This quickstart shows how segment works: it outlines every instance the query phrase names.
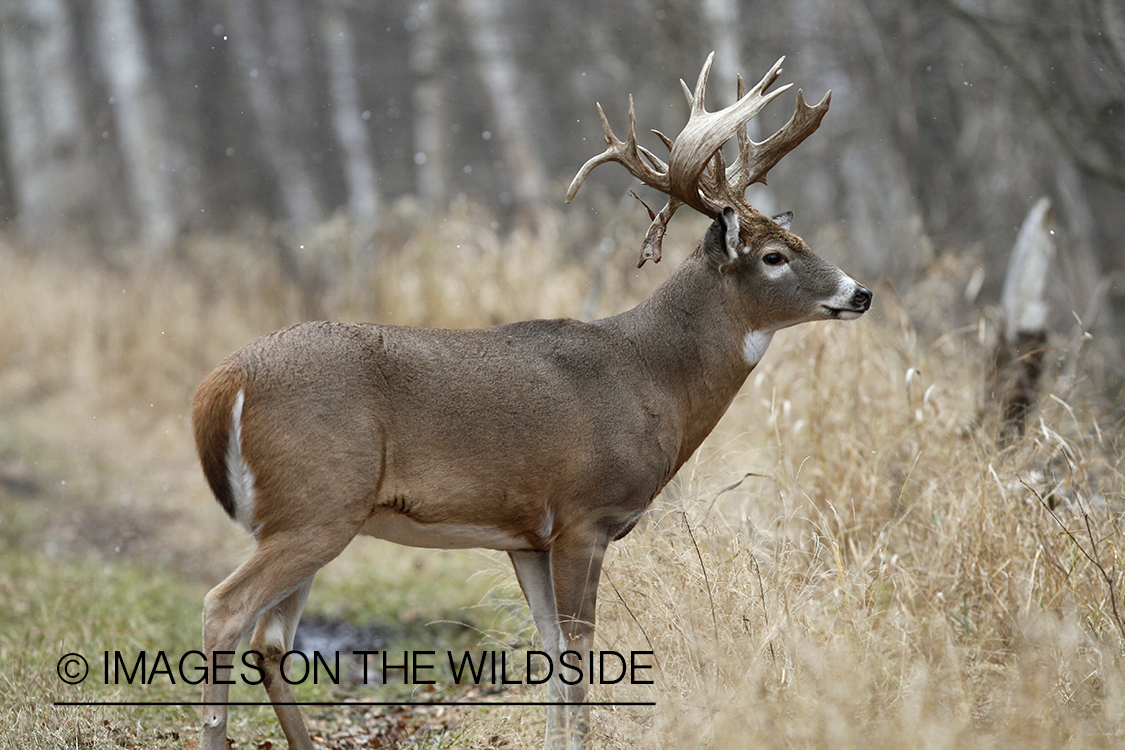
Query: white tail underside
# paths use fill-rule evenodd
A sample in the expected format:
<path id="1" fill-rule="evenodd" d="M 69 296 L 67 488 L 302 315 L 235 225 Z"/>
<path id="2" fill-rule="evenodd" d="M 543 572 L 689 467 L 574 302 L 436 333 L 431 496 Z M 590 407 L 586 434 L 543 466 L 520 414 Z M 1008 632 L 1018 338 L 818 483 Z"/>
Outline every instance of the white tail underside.
<path id="1" fill-rule="evenodd" d="M 226 463 L 230 486 L 233 494 L 235 507 L 235 520 L 252 534 L 256 531 L 253 521 L 254 497 L 254 476 L 242 453 L 241 429 L 242 425 L 242 414 L 245 398 L 244 391 L 240 390 L 237 395 L 232 409 L 231 424 L 226 453 Z"/>

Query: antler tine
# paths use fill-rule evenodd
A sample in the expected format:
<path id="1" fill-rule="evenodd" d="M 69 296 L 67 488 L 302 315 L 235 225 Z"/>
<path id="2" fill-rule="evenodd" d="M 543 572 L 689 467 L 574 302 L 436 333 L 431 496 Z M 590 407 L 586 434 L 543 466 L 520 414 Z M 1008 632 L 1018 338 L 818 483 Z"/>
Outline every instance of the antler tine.
<path id="1" fill-rule="evenodd" d="M 637 265 L 639 269 L 649 259 L 658 264 L 662 257 L 662 241 L 669 221 L 678 208 L 685 203 L 675 196 L 670 196 L 664 207 L 654 217 L 646 234 Z"/>
<path id="2" fill-rule="evenodd" d="M 646 148 L 638 145 L 637 148 L 638 152 L 646 158 L 657 172 L 662 173 L 666 173 L 667 169 L 665 162 Z"/>
<path id="3" fill-rule="evenodd" d="M 689 107 L 691 107 L 693 103 L 693 95 L 691 90 L 683 79 L 680 79 L 680 83 L 684 94 L 687 100 Z"/>
<path id="4" fill-rule="evenodd" d="M 705 112 L 704 105 L 705 90 L 713 63 L 715 55 L 713 50 L 708 56 L 700 73 L 692 96 L 690 102 L 692 109 L 691 115 L 694 116 L 697 114 Z M 685 93 L 687 88 L 681 78 L 681 84 L 684 85 Z"/>
<path id="5" fill-rule="evenodd" d="M 670 152 L 674 145 L 674 141 L 658 130 L 654 129 L 650 131 L 657 136 L 664 144 L 668 149 Z"/>
<path id="6" fill-rule="evenodd" d="M 739 180 L 740 189 L 743 190 L 751 184 L 758 182 L 765 184 L 768 171 L 819 127 L 821 121 L 828 110 L 831 98 L 830 89 L 818 104 L 810 106 L 806 103 L 802 90 L 798 89 L 794 113 L 786 125 L 761 143 L 751 143 L 752 148 L 747 150 L 744 155 L 740 155 L 741 173 Z"/>
<path id="7" fill-rule="evenodd" d="M 782 55 L 774 64 L 761 80 L 755 85 L 751 91 L 752 94 L 759 95 L 775 83 L 782 71 L 781 67 L 786 57 Z M 792 85 L 788 84 L 785 89 Z"/>
<path id="8" fill-rule="evenodd" d="M 748 160 L 749 149 L 753 141 L 749 138 L 748 125 L 745 124 L 737 129 L 738 157 L 735 163 L 726 173 L 728 182 L 733 179 L 737 179 L 741 187 L 740 195 L 747 185 L 742 184 L 742 176 L 746 174 L 743 166 Z M 746 94 L 745 83 L 741 75 L 736 75 L 736 100 L 742 99 Z"/>
<path id="9" fill-rule="evenodd" d="M 589 159 L 580 169 L 570 184 L 565 201 L 568 205 L 572 201 L 579 188 L 591 171 L 596 167 L 611 160 L 615 149 L 615 144 L 620 142 L 613 133 L 600 103 L 597 101 L 596 105 L 604 133 L 604 138 L 608 146 L 606 151 Z"/>
<path id="10" fill-rule="evenodd" d="M 585 179 L 594 168 L 609 161 L 615 161 L 623 165 L 629 172 L 643 183 L 664 193 L 668 192 L 667 168 L 662 161 L 650 152 L 637 144 L 637 128 L 634 101 L 631 94 L 629 100 L 629 114 L 630 126 L 626 140 L 622 141 L 615 136 L 600 104 L 597 105 L 607 147 L 606 151 L 590 159 L 582 166 L 569 186 L 566 199 L 567 204 L 571 202 Z M 647 164 L 641 157 L 642 153 L 652 165 Z"/>

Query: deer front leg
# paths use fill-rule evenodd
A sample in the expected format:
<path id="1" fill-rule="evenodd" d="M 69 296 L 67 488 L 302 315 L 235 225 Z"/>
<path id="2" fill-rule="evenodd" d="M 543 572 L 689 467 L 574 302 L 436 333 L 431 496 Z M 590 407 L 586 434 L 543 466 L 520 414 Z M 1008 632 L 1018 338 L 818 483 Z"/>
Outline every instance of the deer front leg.
<path id="1" fill-rule="evenodd" d="M 560 628 L 552 579 L 550 553 L 546 551 L 525 550 L 509 552 L 518 581 L 528 603 L 538 632 L 543 650 L 547 652 L 557 671 L 564 637 Z M 548 683 L 548 694 L 552 705 L 548 706 L 547 732 L 545 742 L 550 748 L 551 727 L 562 724 L 561 712 L 562 708 L 552 703 L 564 700 L 560 688 L 562 684 L 554 676 Z"/>
<path id="2" fill-rule="evenodd" d="M 584 529 L 581 533 L 561 535 L 555 542 L 550 553 L 551 576 L 553 585 L 559 630 L 561 635 L 560 651 L 575 651 L 585 661 L 593 646 L 597 589 L 608 538 L 600 529 Z M 559 707 L 553 718 L 549 715 L 547 746 L 550 750 L 580 750 L 585 746 L 589 730 L 589 707 L 585 705 L 567 705 Z M 590 675 L 583 674 L 583 679 L 571 686 L 559 681 L 558 686 L 563 702 L 571 704 L 584 704 Z"/>

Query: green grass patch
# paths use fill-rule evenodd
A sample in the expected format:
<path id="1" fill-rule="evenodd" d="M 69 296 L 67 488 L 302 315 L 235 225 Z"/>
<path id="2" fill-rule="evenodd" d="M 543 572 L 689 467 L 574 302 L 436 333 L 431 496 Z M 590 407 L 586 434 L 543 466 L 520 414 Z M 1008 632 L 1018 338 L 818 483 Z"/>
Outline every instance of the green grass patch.
<path id="1" fill-rule="evenodd" d="M 0 686 L 0 744 L 23 748 L 119 746 L 122 737 L 176 748 L 185 727 L 197 723 L 192 710 L 175 707 L 57 707 L 56 702 L 146 701 L 198 701 L 197 688 L 161 677 L 144 684 L 134 665 L 144 651 L 151 667 L 158 651 L 180 655 L 198 644 L 200 587 L 136 564 L 109 564 L 92 556 L 84 559 L 56 559 L 7 547 L 0 551 L 0 592 L 6 606 L 0 607 L 0 664 L 4 665 Z M 120 651 L 136 675 L 132 685 L 121 675 L 114 685 L 113 659 Z M 60 662 L 67 661 L 61 668 L 72 681 L 88 669 L 85 679 L 71 686 L 59 676 Z M 106 684 L 107 653 L 110 684 Z"/>
<path id="2" fill-rule="evenodd" d="M 55 706 L 62 702 L 198 702 L 201 687 L 184 681 L 197 681 L 204 660 L 191 652 L 200 648 L 200 611 L 208 585 L 131 560 L 108 559 L 93 552 L 82 557 L 51 557 L 37 549 L 42 535 L 32 532 L 41 516 L 59 508 L 4 501 L 4 518 L 13 521 L 0 541 L 0 631 L 0 747 L 39 748 L 78 747 L 194 747 L 199 709 L 193 706 Z M 472 552 L 421 553 L 418 559 L 394 546 L 361 540 L 324 571 L 306 610 L 307 614 L 342 619 L 363 627 L 373 627 L 386 641 L 391 663 L 401 662 L 402 651 L 434 651 L 433 664 L 444 665 L 448 651 L 512 647 L 522 619 L 515 583 L 497 585 L 500 561 Z M 392 669 L 390 685 L 375 682 L 380 657 L 370 657 L 372 681 L 365 686 L 358 678 L 358 663 L 345 655 L 337 674 L 319 668 L 319 680 L 305 679 L 293 688 L 297 701 L 427 701 L 453 697 L 466 688 L 455 685 L 443 667 L 426 673 L 436 686 L 404 684 Z M 243 747 L 266 741 L 285 745 L 271 708 L 239 705 L 230 711 L 229 736 Z M 267 701 L 254 671 L 244 668 L 231 689 L 231 701 Z M 305 710 L 308 719 L 331 724 L 341 709 L 313 707 Z M 249 637 L 244 638 L 234 662 L 239 665 Z M 64 681 L 87 671 L 85 679 L 72 685 Z M 334 653 L 326 660 L 334 672 Z"/>

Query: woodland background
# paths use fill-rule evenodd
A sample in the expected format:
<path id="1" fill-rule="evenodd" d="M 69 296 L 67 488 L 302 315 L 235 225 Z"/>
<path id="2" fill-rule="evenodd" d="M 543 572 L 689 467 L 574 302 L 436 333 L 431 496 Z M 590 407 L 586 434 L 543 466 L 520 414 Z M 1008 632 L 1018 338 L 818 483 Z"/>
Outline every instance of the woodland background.
<path id="1" fill-rule="evenodd" d="M 603 148 L 594 102 L 601 102 L 619 133 L 627 126 L 627 96 L 636 97 L 640 129 L 678 133 L 687 113 L 675 81 L 695 78 L 708 51 L 718 51 L 709 97 L 711 109 L 730 103 L 736 72 L 755 82 L 781 54 L 788 56 L 781 82 L 795 81 L 813 101 L 832 88 L 833 107 L 821 130 L 770 175 L 776 187 L 751 194 L 762 208 L 797 211 L 797 231 L 827 230 L 833 249 L 857 276 L 883 275 L 904 288 L 943 247 L 976 250 L 989 274 L 983 292 L 994 295 L 1016 228 L 1037 197 L 1052 197 L 1062 253 L 1054 294 L 1093 331 L 1114 331 L 1113 319 L 1125 317 L 1125 251 L 1125 8 L 1116 0 L 703 0 L 450 1 L 262 0 L 4 0 L 0 13 L 0 227 L 46 249 L 80 241 L 125 264 L 170 255 L 187 234 L 272 231 L 258 251 L 293 265 L 310 228 L 340 215 L 374 238 L 404 215 L 441 214 L 458 198 L 485 206 L 502 231 L 562 206 L 566 183 L 583 161 Z M 619 169 L 597 171 L 564 216 L 568 250 L 581 256 L 594 250 L 631 179 Z M 760 138 L 785 121 L 790 104 L 776 104 L 752 128 Z M 372 264 L 380 243 L 358 241 L 353 260 Z M 121 259 L 120 246 L 140 248 Z"/>

